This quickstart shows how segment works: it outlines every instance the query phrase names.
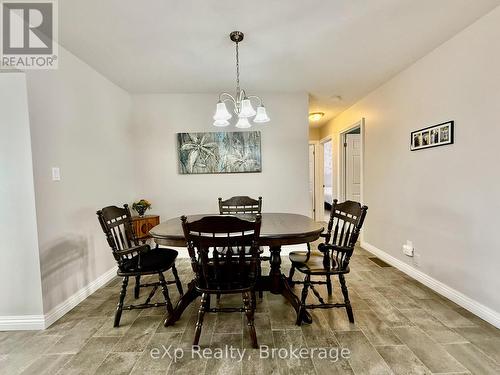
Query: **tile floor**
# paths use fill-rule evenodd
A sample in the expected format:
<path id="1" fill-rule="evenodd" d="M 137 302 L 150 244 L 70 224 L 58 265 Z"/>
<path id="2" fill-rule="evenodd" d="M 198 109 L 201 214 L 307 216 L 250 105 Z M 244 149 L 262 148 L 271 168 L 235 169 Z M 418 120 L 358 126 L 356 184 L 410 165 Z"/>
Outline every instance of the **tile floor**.
<path id="1" fill-rule="evenodd" d="M 448 300 L 391 267 L 381 267 L 369 260 L 370 254 L 358 247 L 351 263 L 352 272 L 346 277 L 357 323 L 350 324 L 343 309 L 313 310 L 313 324 L 299 327 L 294 324 L 295 314 L 282 297 L 266 293 L 258 304 L 256 322 L 259 344 L 277 348 L 347 348 L 350 352 L 349 358 L 333 362 L 317 355 L 312 358 L 287 358 L 261 359 L 257 350 L 248 349 L 250 342 L 242 316 L 238 313 L 207 314 L 200 343 L 202 347 L 222 348 L 226 345 L 247 349 L 242 361 L 226 359 L 200 359 L 190 349 L 194 331 L 197 304 L 192 304 L 174 326 L 166 328 L 162 325 L 164 310 L 159 308 L 124 312 L 120 328 L 111 327 L 120 282 L 117 278 L 92 295 L 45 331 L 31 332 L 0 332 L 0 374 L 213 374 L 439 374 L 500 374 L 500 331 Z M 183 358 L 174 361 L 167 357 L 155 359 L 151 357 L 152 349 L 158 349 L 158 357 L 164 354 L 162 346 L 185 349 Z M 184 283 L 191 278 L 188 260 L 178 260 L 178 268 Z M 238 297 L 222 297 L 221 304 L 229 305 L 240 302 Z M 340 300 L 339 285 L 335 283 L 333 300 Z M 289 265 L 287 257 L 283 257 L 283 269 L 287 270 Z M 178 298 L 174 286 L 169 286 L 174 300 Z"/>

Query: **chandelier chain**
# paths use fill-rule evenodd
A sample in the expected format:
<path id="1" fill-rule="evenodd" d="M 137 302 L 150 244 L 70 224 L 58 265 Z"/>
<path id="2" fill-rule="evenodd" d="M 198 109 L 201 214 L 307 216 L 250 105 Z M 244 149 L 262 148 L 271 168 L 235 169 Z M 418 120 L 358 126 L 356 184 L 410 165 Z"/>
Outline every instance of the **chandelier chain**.
<path id="1" fill-rule="evenodd" d="M 240 80 L 239 59 L 239 44 L 240 43 L 236 42 L 236 78 L 237 91 L 236 93 L 238 98 L 240 91 Z"/>
<path id="2" fill-rule="evenodd" d="M 235 126 L 238 128 L 247 128 L 252 127 L 248 119 L 253 118 L 253 123 L 265 123 L 270 121 L 262 100 L 258 95 L 247 95 L 246 91 L 240 87 L 240 75 L 239 52 L 239 43 L 244 39 L 244 34 L 239 31 L 234 31 L 229 34 L 231 40 L 235 45 L 236 73 L 236 95 L 234 96 L 228 92 L 220 92 L 215 115 L 213 116 L 214 122 L 214 126 L 220 127 L 229 126 L 229 119 L 233 117 L 228 111 L 226 107 L 226 102 L 231 103 L 233 112 L 237 115 L 238 120 Z M 257 111 L 252 105 L 251 100 L 256 100 L 258 105 Z"/>

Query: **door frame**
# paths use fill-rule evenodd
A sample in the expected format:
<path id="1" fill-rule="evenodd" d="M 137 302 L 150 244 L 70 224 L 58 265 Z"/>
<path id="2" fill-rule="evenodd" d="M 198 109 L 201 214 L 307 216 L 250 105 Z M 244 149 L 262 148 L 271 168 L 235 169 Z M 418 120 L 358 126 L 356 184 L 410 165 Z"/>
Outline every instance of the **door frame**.
<path id="1" fill-rule="evenodd" d="M 337 190 L 340 203 L 341 202 L 345 201 L 345 197 L 346 163 L 344 148 L 344 144 L 346 140 L 346 134 L 353 130 L 353 129 L 360 128 L 360 141 L 361 145 L 360 156 L 360 196 L 361 204 L 364 204 L 364 157 L 365 149 L 364 151 L 365 137 L 365 118 L 362 118 L 361 120 L 339 131 L 338 153 L 337 151 L 339 161 L 337 171 Z"/>
<path id="2" fill-rule="evenodd" d="M 313 180 L 314 186 L 313 196 L 314 204 L 314 212 L 313 219 L 316 221 L 320 212 L 319 207 L 319 198 L 318 200 L 320 190 L 320 186 L 322 186 L 322 179 L 319 178 L 319 171 L 320 169 L 322 156 L 321 155 L 322 151 L 320 145 L 320 141 L 314 140 L 315 141 L 310 140 L 308 143 L 308 146 L 313 145 L 314 147 L 314 169 L 313 174 L 314 182 Z"/>
<path id="3" fill-rule="evenodd" d="M 335 196 L 336 191 L 333 191 L 334 184 L 333 186 L 335 168 L 333 163 L 334 159 L 334 151 L 333 136 L 329 135 L 319 140 L 319 167 L 317 172 L 318 176 L 319 185 L 318 194 L 317 217 L 319 217 L 322 221 L 324 217 L 324 191 L 323 186 L 325 181 L 324 180 L 324 144 L 330 141 L 332 145 L 332 169 L 331 173 L 332 179 L 332 196 Z"/>

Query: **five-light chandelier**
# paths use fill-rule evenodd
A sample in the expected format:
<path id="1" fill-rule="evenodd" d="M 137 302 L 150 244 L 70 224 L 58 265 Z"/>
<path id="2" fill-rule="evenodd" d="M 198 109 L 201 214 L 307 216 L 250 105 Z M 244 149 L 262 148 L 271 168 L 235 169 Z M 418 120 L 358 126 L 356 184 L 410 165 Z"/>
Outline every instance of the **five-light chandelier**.
<path id="1" fill-rule="evenodd" d="M 216 113 L 213 117 L 214 121 L 213 125 L 219 127 L 224 127 L 230 125 L 229 121 L 232 117 L 226 106 L 226 102 L 232 103 L 234 112 L 238 118 L 238 120 L 235 126 L 238 128 L 247 128 L 252 127 L 248 119 L 254 117 L 252 121 L 255 123 L 266 123 L 270 121 L 262 100 L 259 96 L 246 94 L 245 90 L 240 88 L 239 53 L 239 43 L 244 39 L 244 34 L 239 31 L 234 31 L 230 33 L 230 39 L 235 43 L 236 65 L 236 95 L 234 96 L 226 92 L 220 94 L 216 109 Z M 257 110 L 252 106 L 251 99 L 255 99 L 258 103 Z"/>

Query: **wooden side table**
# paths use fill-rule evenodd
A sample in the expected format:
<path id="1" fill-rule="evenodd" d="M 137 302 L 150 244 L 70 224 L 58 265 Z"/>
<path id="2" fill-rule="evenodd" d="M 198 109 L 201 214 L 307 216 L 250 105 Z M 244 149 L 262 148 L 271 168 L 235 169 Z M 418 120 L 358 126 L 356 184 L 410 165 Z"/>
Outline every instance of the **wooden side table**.
<path id="1" fill-rule="evenodd" d="M 144 244 L 147 240 L 151 238 L 149 232 L 152 228 L 160 223 L 160 219 L 159 215 L 144 215 L 143 217 L 137 216 L 132 216 L 132 224 L 133 228 L 136 238 Z"/>

